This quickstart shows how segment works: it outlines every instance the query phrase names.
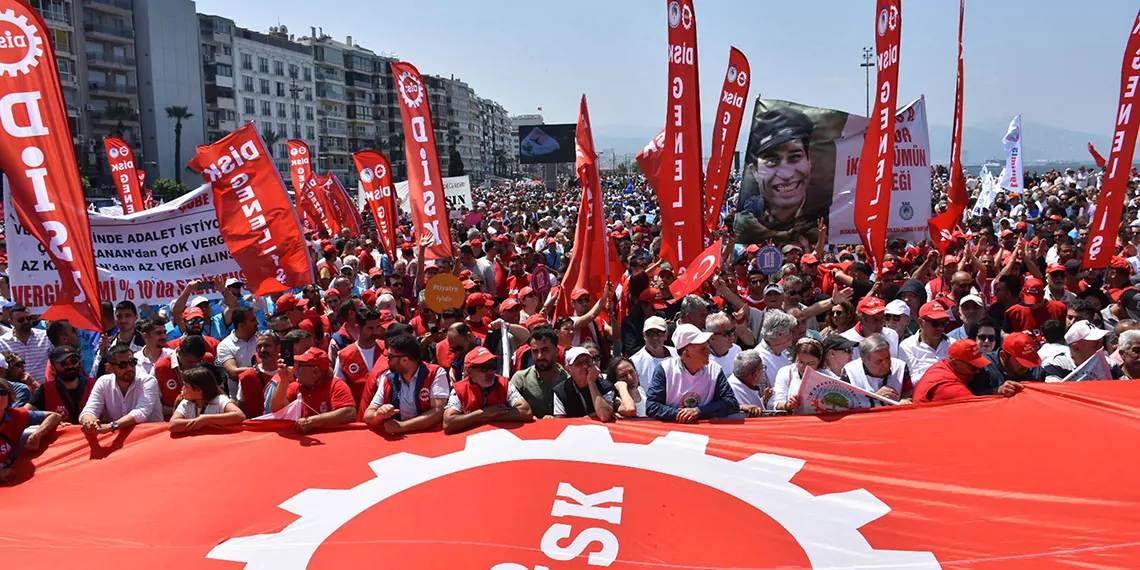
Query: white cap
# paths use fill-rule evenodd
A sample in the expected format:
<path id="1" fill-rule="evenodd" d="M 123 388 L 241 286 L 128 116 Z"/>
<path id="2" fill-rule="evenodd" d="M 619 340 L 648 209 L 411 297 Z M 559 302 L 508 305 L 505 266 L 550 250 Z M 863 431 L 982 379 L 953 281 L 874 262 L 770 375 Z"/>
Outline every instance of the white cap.
<path id="1" fill-rule="evenodd" d="M 704 332 L 695 326 L 687 323 L 677 326 L 673 334 L 672 339 L 675 348 L 679 351 L 691 344 L 704 344 L 708 342 L 713 333 Z"/>
<path id="2" fill-rule="evenodd" d="M 962 298 L 959 302 L 959 306 L 964 305 L 967 301 L 971 301 L 975 303 L 984 308 L 985 304 L 982 298 L 977 295 L 971 294 Z"/>
<path id="3" fill-rule="evenodd" d="M 565 352 L 565 361 L 568 366 L 573 364 L 578 358 L 584 355 L 590 356 L 589 352 L 587 349 L 579 347 L 572 347 Z"/>
<path id="4" fill-rule="evenodd" d="M 244 287 L 244 282 L 240 279 L 232 277 L 226 281 L 225 286 L 226 288 L 236 285 L 243 285 Z"/>
<path id="5" fill-rule="evenodd" d="M 885 311 L 886 314 L 897 315 L 904 315 L 911 316 L 911 311 L 909 305 L 905 302 L 901 300 L 894 300 L 887 304 Z"/>
<path id="6" fill-rule="evenodd" d="M 764 294 L 774 291 L 782 295 L 784 291 L 781 285 L 774 283 L 767 285 L 764 289 Z"/>
<path id="7" fill-rule="evenodd" d="M 643 326 L 643 332 L 646 332 L 650 330 L 654 330 L 667 331 L 667 323 L 662 317 L 654 316 L 647 318 Z"/>
<path id="8" fill-rule="evenodd" d="M 208 298 L 204 296 L 196 296 L 191 299 L 189 303 L 189 307 L 196 307 L 204 303 L 209 304 L 210 302 Z"/>
<path id="9" fill-rule="evenodd" d="M 17 304 L 16 303 L 0 295 L 0 309 L 5 309 L 13 307 Z"/>
<path id="10" fill-rule="evenodd" d="M 1086 320 L 1081 320 L 1074 323 L 1065 334 L 1065 340 L 1068 345 L 1079 341 L 1090 340 L 1102 340 L 1108 333 L 1108 331 L 1094 327 Z"/>

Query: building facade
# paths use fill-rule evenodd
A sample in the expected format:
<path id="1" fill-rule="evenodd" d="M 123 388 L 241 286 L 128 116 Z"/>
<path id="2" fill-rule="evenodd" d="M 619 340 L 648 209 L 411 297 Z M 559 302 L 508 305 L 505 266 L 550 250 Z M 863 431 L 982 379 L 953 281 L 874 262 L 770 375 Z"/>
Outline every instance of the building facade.
<path id="1" fill-rule="evenodd" d="M 488 168 L 493 175 L 501 177 L 507 177 L 517 171 L 517 153 L 512 154 L 511 133 L 511 124 L 509 116 L 505 108 L 493 100 L 483 98 L 479 98 L 480 120 L 482 128 L 482 138 L 480 142 L 480 168 L 485 174 Z M 517 139 L 514 143 L 517 147 Z"/>

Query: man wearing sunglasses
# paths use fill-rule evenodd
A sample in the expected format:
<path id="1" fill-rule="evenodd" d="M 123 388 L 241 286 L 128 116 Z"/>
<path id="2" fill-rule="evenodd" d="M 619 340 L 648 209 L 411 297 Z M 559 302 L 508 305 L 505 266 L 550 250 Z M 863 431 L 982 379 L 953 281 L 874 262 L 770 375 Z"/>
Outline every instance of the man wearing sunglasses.
<path id="1" fill-rule="evenodd" d="M 27 370 L 37 382 L 43 383 L 46 379 L 46 372 L 49 355 L 52 346 L 48 338 L 46 331 L 34 328 L 35 323 L 29 310 L 22 305 L 16 305 L 11 310 L 11 317 L 14 328 L 9 332 L 0 337 L 0 352 L 13 352 L 25 360 Z"/>
<path id="2" fill-rule="evenodd" d="M 185 334 L 167 343 L 167 347 L 173 349 L 177 350 L 185 338 L 189 336 L 199 336 L 203 338 L 206 343 L 208 348 L 208 352 L 214 355 L 218 354 L 218 346 L 221 341 L 205 334 L 207 322 L 207 316 L 200 307 L 192 306 L 184 310 L 182 314 L 182 319 L 184 326 Z"/>
<path id="3" fill-rule="evenodd" d="M 31 410 L 40 410 L 59 414 L 63 423 L 72 423 L 77 421 L 89 398 L 95 382 L 82 372 L 80 353 L 73 346 L 63 345 L 52 349 L 50 357 L 54 378 L 42 384 L 33 394 L 25 407 Z"/>
<path id="4" fill-rule="evenodd" d="M 496 356 L 481 345 L 466 353 L 463 364 L 466 377 L 452 387 L 443 415 L 443 425 L 445 433 L 452 434 L 489 422 L 523 422 L 532 421 L 534 417 L 529 404 L 512 384 L 504 377 L 496 374 Z"/>
<path id="5" fill-rule="evenodd" d="M 950 315 L 940 302 L 933 301 L 924 304 L 919 310 L 919 332 L 903 340 L 899 345 L 900 359 L 907 363 L 913 377 L 921 379 L 926 370 L 939 361 L 948 357 L 950 344 L 950 340 L 946 334 L 946 330 L 950 322 Z"/>
<path id="6" fill-rule="evenodd" d="M 110 373 L 102 376 L 96 381 L 86 405 L 80 415 L 79 421 L 85 433 L 101 433 L 112 432 L 138 423 L 163 422 L 163 412 L 161 404 L 161 395 L 157 380 L 152 376 L 138 374 L 137 361 L 128 345 L 116 345 L 108 351 L 106 365 Z"/>
<path id="7" fill-rule="evenodd" d="M 271 399 L 271 409 L 275 413 L 300 397 L 302 404 L 302 417 L 295 422 L 295 429 L 301 433 L 308 434 L 319 428 L 352 423 L 357 419 L 357 405 L 347 384 L 342 380 L 332 375 L 332 365 L 324 351 L 314 346 L 295 356 L 293 366 L 287 366 L 283 360 L 278 361 L 278 375 L 280 382 Z"/>
<path id="8" fill-rule="evenodd" d="M 361 402 L 368 407 L 361 418 L 369 427 L 382 429 L 390 435 L 427 430 L 439 425 L 443 416 L 443 410 L 450 392 L 446 371 L 439 366 L 422 362 L 419 341 L 413 336 L 404 334 L 393 337 L 387 342 L 387 352 L 388 370 L 375 369 L 372 373 L 377 386 L 369 402 Z"/>

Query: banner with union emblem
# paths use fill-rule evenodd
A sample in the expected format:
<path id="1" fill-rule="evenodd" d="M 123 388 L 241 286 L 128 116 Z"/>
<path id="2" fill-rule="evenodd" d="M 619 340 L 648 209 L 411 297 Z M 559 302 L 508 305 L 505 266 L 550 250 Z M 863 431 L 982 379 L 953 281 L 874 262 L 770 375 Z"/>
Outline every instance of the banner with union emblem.
<path id="1" fill-rule="evenodd" d="M 144 202 L 140 188 L 142 183 L 137 169 L 133 150 L 125 140 L 117 137 L 106 137 L 103 142 L 113 180 L 121 202 L 123 213 L 129 215 L 145 209 Z"/>
<path id="2" fill-rule="evenodd" d="M 375 220 L 380 243 L 387 255 L 391 257 L 398 255 L 397 246 L 397 230 L 398 218 L 395 192 L 392 187 L 391 168 L 389 161 L 381 152 L 374 150 L 365 150 L 354 153 L 353 159 L 358 172 L 364 196 Z"/>
<path id="3" fill-rule="evenodd" d="M 69 320 L 75 327 L 97 331 L 104 330 L 95 260 L 85 200 L 56 63 L 53 35 L 37 11 L 21 0 L 0 0 L 0 75 L 0 169 L 3 173 L 3 191 L 11 196 L 12 206 L 24 228 L 44 246 L 60 278 L 60 288 L 54 292 L 52 306 L 41 317 L 46 320 Z"/>
<path id="4" fill-rule="evenodd" d="M 816 414 L 832 412 L 838 412 L 884 405 L 897 405 L 897 402 L 807 368 L 798 390 L 800 406 L 796 412 L 800 414 Z"/>

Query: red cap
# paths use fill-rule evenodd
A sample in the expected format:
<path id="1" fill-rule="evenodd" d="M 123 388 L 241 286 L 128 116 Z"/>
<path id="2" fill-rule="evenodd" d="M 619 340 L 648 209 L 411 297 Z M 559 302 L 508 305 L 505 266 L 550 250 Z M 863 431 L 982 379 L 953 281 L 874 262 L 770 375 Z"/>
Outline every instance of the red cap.
<path id="1" fill-rule="evenodd" d="M 553 237 L 549 237 L 546 239 L 546 243 L 551 244 L 556 243 L 557 240 Z"/>
<path id="2" fill-rule="evenodd" d="M 1054 263 L 1047 266 L 1046 274 L 1049 274 L 1057 272 L 1065 272 L 1066 270 L 1063 265 Z"/>
<path id="3" fill-rule="evenodd" d="M 360 293 L 361 300 L 368 306 L 373 306 L 378 296 L 376 291 L 370 290 L 366 290 Z"/>
<path id="4" fill-rule="evenodd" d="M 482 306 L 490 307 L 494 306 L 494 301 L 490 296 L 484 293 L 477 292 L 468 296 L 466 300 L 466 304 L 468 308 Z"/>
<path id="5" fill-rule="evenodd" d="M 380 316 L 380 324 L 384 325 L 388 324 L 396 320 L 395 316 L 392 311 L 388 310 L 379 310 Z"/>
<path id="6" fill-rule="evenodd" d="M 302 297 L 298 297 L 291 293 L 287 293 L 278 298 L 275 304 L 277 312 L 285 312 L 297 308 L 304 308 L 308 303 L 308 299 Z"/>
<path id="7" fill-rule="evenodd" d="M 1027 227 L 1028 227 L 1026 222 L 1022 221 L 1023 222 L 1017 222 L 1015 225 L 1015 230 L 1018 231 L 1027 231 Z"/>
<path id="8" fill-rule="evenodd" d="M 495 355 L 487 349 L 485 347 L 479 346 L 468 352 L 464 359 L 464 367 L 467 368 L 495 361 Z"/>
<path id="9" fill-rule="evenodd" d="M 950 319 L 951 315 L 946 310 L 942 304 L 936 301 L 924 303 L 921 307 L 919 313 L 919 318 L 927 318 L 937 320 Z"/>
<path id="10" fill-rule="evenodd" d="M 1035 305 L 1041 301 L 1045 286 L 1042 280 L 1034 278 L 1030 278 L 1025 281 L 1021 294 L 1021 300 L 1027 305 Z"/>
<path id="11" fill-rule="evenodd" d="M 472 274 L 470 270 L 465 269 L 460 272 L 458 276 L 460 280 L 465 280 L 470 279 L 471 275 Z"/>
<path id="12" fill-rule="evenodd" d="M 330 245 L 324 245 L 322 248 L 323 253 L 327 253 L 325 254 L 332 253 L 337 253 L 336 249 L 333 245 L 329 244 Z"/>
<path id="13" fill-rule="evenodd" d="M 639 295 L 639 301 L 650 303 L 654 309 L 661 310 L 665 309 L 667 307 L 662 298 L 661 291 L 656 288 L 648 288 Z"/>
<path id="14" fill-rule="evenodd" d="M 958 360 L 966 362 L 977 368 L 983 368 L 989 365 L 990 361 L 983 355 L 977 345 L 976 341 L 969 339 L 962 339 L 954 342 L 950 344 L 949 353 L 949 357 Z"/>
<path id="15" fill-rule="evenodd" d="M 400 249 L 403 251 L 413 251 L 414 247 L 411 243 L 407 242 L 405 242 L 400 245 Z"/>
<path id="16" fill-rule="evenodd" d="M 339 298 L 341 296 L 339 291 L 334 288 L 329 288 L 323 295 L 324 298 L 328 298 L 333 297 Z"/>
<path id="17" fill-rule="evenodd" d="M 303 353 L 294 357 L 295 362 L 308 364 L 317 367 L 318 369 L 328 371 L 331 367 L 331 363 L 326 353 L 318 347 L 313 347 Z"/>
<path id="18" fill-rule="evenodd" d="M 465 279 L 462 281 L 462 285 L 465 290 L 472 290 L 476 288 L 477 284 L 473 280 L 469 279 Z"/>
<path id="19" fill-rule="evenodd" d="M 508 298 L 499 304 L 499 312 L 502 313 L 518 308 L 520 305 L 519 301 L 513 298 Z"/>
<path id="20" fill-rule="evenodd" d="M 957 265 L 959 261 L 956 256 L 948 255 L 943 260 L 943 266 Z"/>
<path id="21" fill-rule="evenodd" d="M 525 297 L 529 295 L 536 294 L 533 288 L 529 287 L 530 286 L 526 286 L 521 288 L 518 292 L 517 296 L 519 300 L 525 299 Z"/>
<path id="22" fill-rule="evenodd" d="M 812 253 L 808 253 L 801 256 L 800 261 L 800 265 L 811 265 L 819 263 L 819 259 Z"/>
<path id="23" fill-rule="evenodd" d="M 537 326 L 549 324 L 549 321 L 541 314 L 535 314 L 528 317 L 524 324 L 525 328 L 531 329 Z"/>
<path id="24" fill-rule="evenodd" d="M 1110 263 L 1110 268 L 1115 269 L 1131 270 L 1131 266 L 1127 260 L 1123 257 L 1119 256 L 1112 256 Z"/>
<path id="25" fill-rule="evenodd" d="M 182 314 L 182 318 L 187 321 L 193 318 L 205 318 L 204 312 L 200 308 L 196 307 L 189 307 L 184 310 Z"/>
<path id="26" fill-rule="evenodd" d="M 383 276 L 384 272 L 382 268 L 378 267 L 374 267 L 368 271 L 368 276 L 370 279 L 379 276 Z"/>
<path id="27" fill-rule="evenodd" d="M 481 249 L 483 244 L 481 240 L 478 239 L 474 239 L 470 241 L 470 246 L 474 249 Z"/>
<path id="28" fill-rule="evenodd" d="M 1023 366 L 1031 368 L 1039 366 L 1041 362 L 1034 339 L 1025 333 L 1017 332 L 1005 336 L 1002 342 L 1002 350 L 1013 357 L 1015 360 Z"/>
<path id="29" fill-rule="evenodd" d="M 1052 221 L 1062 221 L 1063 219 L 1062 217 L 1056 214 L 1055 214 L 1048 216 L 1048 219 Z"/>
<path id="30" fill-rule="evenodd" d="M 886 303 L 877 297 L 865 296 L 859 302 L 857 306 L 857 313 L 872 316 L 883 314 L 886 309 Z"/>
<path id="31" fill-rule="evenodd" d="M 590 294 L 588 290 L 584 288 L 577 288 L 572 292 L 571 299 L 575 301 L 581 297 L 585 295 L 585 296 L 589 296 Z"/>
<path id="32" fill-rule="evenodd" d="M 1014 235 L 1014 231 L 1006 229 L 1008 230 L 1002 230 L 1000 233 L 1000 237 L 1005 238 L 1005 237 L 1009 237 Z"/>
<path id="33" fill-rule="evenodd" d="M 759 251 L 760 247 L 759 246 L 755 244 L 750 244 L 752 245 L 747 246 L 745 251 L 747 252 L 745 253 L 755 253 Z"/>

